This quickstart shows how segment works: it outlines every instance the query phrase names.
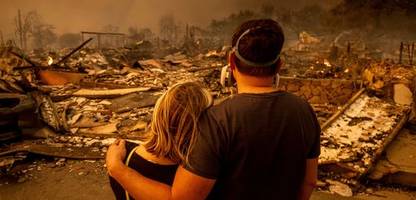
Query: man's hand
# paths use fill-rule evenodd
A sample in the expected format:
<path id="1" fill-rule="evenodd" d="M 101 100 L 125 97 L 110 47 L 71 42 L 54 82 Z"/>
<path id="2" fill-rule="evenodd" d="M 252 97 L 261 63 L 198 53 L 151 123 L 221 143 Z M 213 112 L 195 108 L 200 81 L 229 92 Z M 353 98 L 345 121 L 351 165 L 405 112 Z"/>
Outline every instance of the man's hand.
<path id="1" fill-rule="evenodd" d="M 111 176 L 113 171 L 118 169 L 116 168 L 124 164 L 123 162 L 126 156 L 125 140 L 116 140 L 108 149 L 106 157 L 106 164 L 108 172 L 110 175 Z"/>
<path id="2" fill-rule="evenodd" d="M 117 140 L 108 149 L 106 157 L 106 163 L 108 172 L 117 182 L 121 184 L 124 189 L 128 191 L 128 193 L 136 199 L 152 200 L 181 199 L 205 199 L 215 183 L 215 180 L 207 179 L 199 176 L 181 167 L 177 170 L 173 186 L 174 193 L 172 193 L 172 187 L 148 178 L 142 175 L 133 169 L 130 168 L 123 163 L 126 156 L 125 141 L 123 140 Z M 188 186 L 192 185 L 192 187 Z"/>

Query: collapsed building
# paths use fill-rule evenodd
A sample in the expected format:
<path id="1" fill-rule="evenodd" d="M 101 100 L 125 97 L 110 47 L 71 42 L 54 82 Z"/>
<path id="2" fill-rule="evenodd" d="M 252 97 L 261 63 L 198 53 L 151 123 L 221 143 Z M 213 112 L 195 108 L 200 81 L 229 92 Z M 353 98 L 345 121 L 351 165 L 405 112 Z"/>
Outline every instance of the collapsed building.
<path id="1" fill-rule="evenodd" d="M 219 81 L 220 69 L 226 65 L 227 47 L 191 56 L 180 52 L 155 59 L 144 57 L 137 59 L 129 55 L 139 53 L 127 48 L 95 49 L 81 48 L 89 42 L 89 39 L 76 49 L 65 49 L 55 52 L 33 52 L 28 55 L 16 48 L 5 48 L 1 50 L 0 108 L 1 124 L 0 141 L 0 169 L 7 173 L 14 166 L 22 162 L 31 154 L 60 158 L 57 163 L 65 162 L 65 159 L 103 159 L 107 148 L 116 138 L 140 141 L 147 129 L 156 100 L 169 86 L 182 81 L 198 81 L 208 88 L 217 102 L 232 94 L 232 90 L 221 87 Z M 404 129 L 405 125 L 413 127 L 414 119 L 414 97 L 416 89 L 416 75 L 411 62 L 415 52 L 409 52 L 409 60 L 402 59 L 407 55 L 404 48 L 400 48 L 395 56 L 400 57 L 400 61 L 375 59 L 379 54 L 378 50 L 373 51 L 363 48 L 360 42 L 342 42 L 341 35 L 333 41 L 324 41 L 305 32 L 301 32 L 297 46 L 284 50 L 283 57 L 285 64 L 279 90 L 291 92 L 308 100 L 315 110 L 322 128 L 319 185 L 320 189 L 327 190 L 345 196 L 352 196 L 354 192 L 360 192 L 365 188 L 363 180 L 379 180 L 416 186 L 416 166 L 413 160 L 404 164 L 400 148 L 411 148 L 405 156 L 416 156 L 413 146 L 401 146 L 415 141 L 416 137 Z M 399 176 L 408 178 L 403 180 Z"/>

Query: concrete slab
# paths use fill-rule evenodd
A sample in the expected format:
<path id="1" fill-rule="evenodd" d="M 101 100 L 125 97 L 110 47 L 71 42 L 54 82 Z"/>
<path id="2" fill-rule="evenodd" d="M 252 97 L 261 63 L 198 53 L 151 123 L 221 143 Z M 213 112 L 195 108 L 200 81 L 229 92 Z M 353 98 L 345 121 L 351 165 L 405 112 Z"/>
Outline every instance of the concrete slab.
<path id="1" fill-rule="evenodd" d="M 375 168 L 369 176 L 369 178 L 376 180 L 380 180 L 389 183 L 395 183 L 410 186 L 416 187 L 416 134 L 411 132 L 407 129 L 402 129 L 394 141 L 387 147 L 385 156 L 379 160 Z"/>
<path id="2" fill-rule="evenodd" d="M 386 156 L 388 161 L 392 164 L 398 167 L 399 170 L 403 172 L 412 173 L 416 174 L 416 134 L 412 134 L 408 129 L 403 129 L 396 138 L 386 150 Z"/>

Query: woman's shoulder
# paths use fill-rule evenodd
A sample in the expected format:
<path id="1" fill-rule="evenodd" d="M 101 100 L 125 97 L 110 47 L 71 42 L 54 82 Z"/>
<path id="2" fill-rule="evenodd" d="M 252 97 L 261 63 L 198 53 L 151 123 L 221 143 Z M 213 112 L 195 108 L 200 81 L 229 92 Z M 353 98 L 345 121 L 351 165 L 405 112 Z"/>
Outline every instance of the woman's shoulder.
<path id="1" fill-rule="evenodd" d="M 128 141 L 127 140 L 125 144 L 126 152 L 128 153 L 132 151 L 137 147 L 141 145 L 140 144 Z"/>

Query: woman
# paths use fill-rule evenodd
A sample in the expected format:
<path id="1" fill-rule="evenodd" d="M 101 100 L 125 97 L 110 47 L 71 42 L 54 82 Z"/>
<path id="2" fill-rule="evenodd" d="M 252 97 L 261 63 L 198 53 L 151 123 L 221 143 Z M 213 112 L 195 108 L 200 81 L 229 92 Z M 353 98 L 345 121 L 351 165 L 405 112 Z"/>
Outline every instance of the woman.
<path id="1" fill-rule="evenodd" d="M 150 129 L 147 134 L 147 138 L 143 145 L 138 145 L 131 143 L 126 143 L 127 155 L 125 162 L 126 165 L 147 177 L 169 185 L 172 185 L 178 164 L 188 161 L 188 157 L 189 153 L 192 148 L 196 138 L 197 128 L 197 121 L 200 113 L 212 104 L 212 98 L 209 92 L 196 83 L 190 82 L 177 84 L 172 87 L 158 99 L 155 106 L 152 121 L 150 125 Z M 110 183 L 117 200 L 132 199 L 128 194 L 116 180 L 110 177 Z"/>

